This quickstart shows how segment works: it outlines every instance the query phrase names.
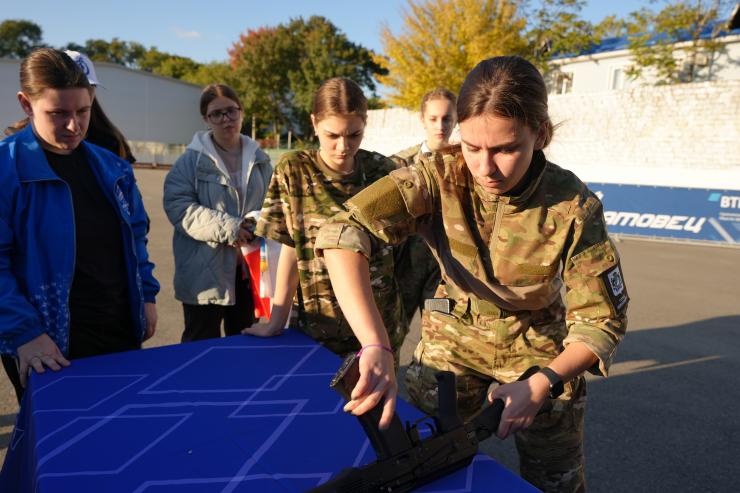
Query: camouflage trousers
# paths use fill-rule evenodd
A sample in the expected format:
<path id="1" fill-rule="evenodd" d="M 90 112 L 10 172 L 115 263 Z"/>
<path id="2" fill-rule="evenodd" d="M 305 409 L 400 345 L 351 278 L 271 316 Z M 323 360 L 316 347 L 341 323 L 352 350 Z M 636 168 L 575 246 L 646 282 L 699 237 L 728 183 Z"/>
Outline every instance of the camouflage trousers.
<path id="1" fill-rule="evenodd" d="M 461 416 L 466 419 L 480 409 L 485 400 L 490 385 L 515 381 L 525 370 L 534 365 L 545 366 L 556 356 L 565 327 L 562 321 L 545 325 L 531 324 L 531 317 L 512 316 L 505 318 L 467 314 L 463 319 L 437 312 L 422 312 L 422 336 L 406 375 L 406 385 L 413 402 L 426 413 L 435 414 L 438 400 L 435 373 L 444 370 L 456 373 L 458 404 Z M 553 404 L 552 410 L 539 415 L 530 428 L 515 433 L 515 441 L 520 460 L 520 473 L 523 478 L 545 492 L 585 492 L 583 445 L 583 429 L 586 395 L 585 378 L 580 377 L 566 384 L 565 391 Z"/>
<path id="2" fill-rule="evenodd" d="M 402 304 L 407 325 L 411 322 L 417 310 L 423 310 L 424 300 L 433 297 L 441 280 L 439 264 L 426 243 L 420 236 L 414 235 L 407 238 L 405 242 L 395 251 L 395 270 L 394 274 L 400 291 Z"/>

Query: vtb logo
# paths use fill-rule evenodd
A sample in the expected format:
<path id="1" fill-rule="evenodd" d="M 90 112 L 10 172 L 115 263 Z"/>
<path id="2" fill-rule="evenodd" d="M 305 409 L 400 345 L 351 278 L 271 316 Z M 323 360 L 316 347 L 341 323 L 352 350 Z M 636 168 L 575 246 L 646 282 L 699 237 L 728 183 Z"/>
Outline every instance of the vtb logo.
<path id="1" fill-rule="evenodd" d="M 720 208 L 727 208 L 740 209 L 740 196 L 723 195 L 719 193 L 715 192 L 710 194 L 708 201 L 713 202 L 720 202 Z"/>

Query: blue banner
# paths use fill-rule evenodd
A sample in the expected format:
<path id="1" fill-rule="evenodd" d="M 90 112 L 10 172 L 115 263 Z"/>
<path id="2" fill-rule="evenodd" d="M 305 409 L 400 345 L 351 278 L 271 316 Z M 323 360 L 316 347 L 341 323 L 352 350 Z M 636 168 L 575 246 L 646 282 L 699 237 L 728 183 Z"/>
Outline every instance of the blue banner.
<path id="1" fill-rule="evenodd" d="M 740 244 L 740 191 L 681 188 L 654 186 L 588 183 L 589 188 L 603 201 L 605 217 L 609 233 L 674 239 L 715 242 L 736 245 Z"/>

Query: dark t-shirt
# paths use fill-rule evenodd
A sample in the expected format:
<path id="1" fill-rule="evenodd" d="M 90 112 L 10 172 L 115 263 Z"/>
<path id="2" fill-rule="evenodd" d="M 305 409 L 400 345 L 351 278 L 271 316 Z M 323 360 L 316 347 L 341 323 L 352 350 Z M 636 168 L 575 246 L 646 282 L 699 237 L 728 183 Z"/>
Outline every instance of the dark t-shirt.
<path id="1" fill-rule="evenodd" d="M 138 348 L 140 344 L 134 332 L 131 314 L 120 218 L 111 201 L 106 197 L 87 160 L 84 150 L 81 146 L 67 156 L 44 151 L 52 169 L 69 187 L 72 196 L 75 224 L 75 271 L 69 299 L 70 313 L 70 359 Z"/>

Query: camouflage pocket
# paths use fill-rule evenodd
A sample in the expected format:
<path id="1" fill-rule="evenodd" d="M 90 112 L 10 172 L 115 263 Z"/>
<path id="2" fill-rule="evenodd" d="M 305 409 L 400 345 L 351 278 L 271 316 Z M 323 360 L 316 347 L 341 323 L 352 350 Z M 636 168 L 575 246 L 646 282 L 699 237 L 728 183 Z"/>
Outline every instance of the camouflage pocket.
<path id="1" fill-rule="evenodd" d="M 565 391 L 558 398 L 551 401 L 552 405 L 551 409 L 540 414 L 535 420 L 529 430 L 534 432 L 551 429 L 555 427 L 559 429 L 558 433 L 564 433 L 568 435 L 573 433 L 577 433 L 582 424 L 583 415 L 585 407 L 586 393 L 586 384 L 585 380 L 582 376 L 576 378 L 565 384 Z"/>
<path id="2" fill-rule="evenodd" d="M 456 385 L 458 410 L 463 419 L 467 419 L 474 413 L 479 410 L 484 401 L 491 378 L 477 372 L 471 368 L 448 360 L 448 356 L 445 351 L 421 341 L 415 351 L 414 356 L 405 377 L 406 388 L 415 405 L 428 414 L 436 414 L 438 403 L 438 385 L 435 374 L 440 371 L 452 371 L 456 376 Z"/>
<path id="3" fill-rule="evenodd" d="M 494 271 L 499 282 L 503 285 L 518 287 L 529 286 L 540 284 L 548 284 L 554 276 L 558 273 L 559 267 L 559 263 L 548 265 L 542 265 L 527 263 L 514 263 L 505 259 L 500 259 L 494 267 Z"/>
<path id="4" fill-rule="evenodd" d="M 416 348 L 411 362 L 409 365 L 405 375 L 405 383 L 406 389 L 413 403 L 420 409 L 426 413 L 431 414 L 435 414 L 437 410 L 437 402 L 436 379 L 433 372 L 425 364 L 425 345 L 423 341 L 420 341 Z"/>

